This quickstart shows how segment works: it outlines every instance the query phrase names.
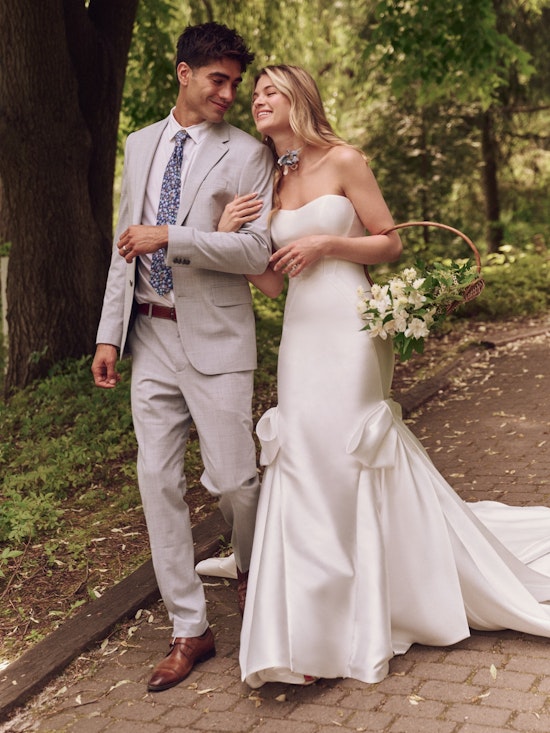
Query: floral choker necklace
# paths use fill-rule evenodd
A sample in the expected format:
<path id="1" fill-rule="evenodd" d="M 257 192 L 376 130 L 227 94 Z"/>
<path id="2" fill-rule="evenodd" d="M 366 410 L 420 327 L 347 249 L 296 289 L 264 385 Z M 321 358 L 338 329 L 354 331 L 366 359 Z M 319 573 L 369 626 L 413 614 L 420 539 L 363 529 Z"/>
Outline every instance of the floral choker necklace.
<path id="1" fill-rule="evenodd" d="M 285 177 L 288 173 L 289 169 L 293 171 L 298 168 L 299 160 L 299 155 L 301 151 L 301 148 L 294 150 L 289 150 L 287 149 L 286 153 L 280 156 L 277 161 L 277 164 L 283 168 L 283 174 Z"/>

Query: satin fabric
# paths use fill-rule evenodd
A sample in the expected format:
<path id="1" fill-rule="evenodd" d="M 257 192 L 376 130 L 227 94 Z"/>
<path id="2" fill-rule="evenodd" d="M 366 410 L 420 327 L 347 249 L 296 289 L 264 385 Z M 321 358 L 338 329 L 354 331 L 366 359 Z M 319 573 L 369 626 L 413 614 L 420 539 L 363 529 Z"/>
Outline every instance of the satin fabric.
<path id="1" fill-rule="evenodd" d="M 278 368 L 278 405 L 264 413 L 257 427 L 266 466 L 260 497 L 246 605 L 241 636 L 240 664 L 243 679 L 254 689 L 269 681 L 301 682 L 304 675 L 327 678 L 350 677 L 373 684 L 387 676 L 391 657 L 405 652 L 414 643 L 447 647 L 470 635 L 470 628 L 485 629 L 509 628 L 550 637 L 550 608 L 541 603 L 550 599 L 550 578 L 532 568 L 550 571 L 550 510 L 543 508 L 516 509 L 494 502 L 464 503 L 439 474 L 420 443 L 402 421 L 400 408 L 389 396 L 393 365 L 391 344 L 363 333 L 357 306 L 357 287 L 368 287 L 362 266 L 326 257 L 289 282 Z M 272 221 L 272 236 L 278 248 L 306 234 L 327 233 L 361 236 L 364 230 L 348 198 L 328 194 L 296 210 L 277 211 Z"/>

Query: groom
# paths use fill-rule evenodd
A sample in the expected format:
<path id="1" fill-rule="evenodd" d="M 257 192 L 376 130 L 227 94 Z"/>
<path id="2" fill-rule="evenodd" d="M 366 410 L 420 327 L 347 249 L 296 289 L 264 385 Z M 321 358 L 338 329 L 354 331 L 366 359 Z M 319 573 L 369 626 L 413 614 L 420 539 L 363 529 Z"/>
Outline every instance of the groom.
<path id="1" fill-rule="evenodd" d="M 132 414 L 138 445 L 138 477 L 157 581 L 174 629 L 168 655 L 157 665 L 147 686 L 150 691 L 166 690 L 184 680 L 195 664 L 215 654 L 214 638 L 207 621 L 203 586 L 194 569 L 194 551 L 189 512 L 185 499 L 184 452 L 192 421 L 197 426 L 204 469 L 201 481 L 208 491 L 220 498 L 220 509 L 232 529 L 232 542 L 237 560 L 239 605 L 243 612 L 259 486 L 252 430 L 251 406 L 256 353 L 255 328 L 250 289 L 244 274 L 261 274 L 267 267 L 270 251 L 266 206 L 258 219 L 229 234 L 215 231 L 224 207 L 235 195 L 255 191 L 263 201 L 271 202 L 272 157 L 267 147 L 223 120 L 233 102 L 244 71 L 253 58 L 240 35 L 223 25 L 210 23 L 187 27 L 178 40 L 176 70 L 179 89 L 176 104 L 167 118 L 127 137 L 119 217 L 92 368 L 96 386 L 114 389 L 119 379 L 115 364 L 127 344 L 132 355 Z"/>

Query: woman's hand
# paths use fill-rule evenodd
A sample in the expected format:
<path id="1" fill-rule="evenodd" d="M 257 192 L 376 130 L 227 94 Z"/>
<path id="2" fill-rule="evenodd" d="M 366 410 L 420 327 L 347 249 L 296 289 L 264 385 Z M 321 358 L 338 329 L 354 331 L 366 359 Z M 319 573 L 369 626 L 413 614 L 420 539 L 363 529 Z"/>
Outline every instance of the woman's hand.
<path id="1" fill-rule="evenodd" d="M 262 200 L 257 198 L 258 193 L 251 193 L 241 196 L 235 195 L 233 201 L 226 205 L 219 222 L 217 231 L 222 232 L 236 232 L 246 223 L 253 221 L 259 217 L 263 202 Z"/>
<path id="2" fill-rule="evenodd" d="M 301 273 L 304 269 L 317 261 L 326 254 L 330 239 L 328 235 L 311 235 L 299 239 L 277 250 L 270 258 L 270 263 L 275 272 L 280 271 L 290 277 L 294 277 Z"/>

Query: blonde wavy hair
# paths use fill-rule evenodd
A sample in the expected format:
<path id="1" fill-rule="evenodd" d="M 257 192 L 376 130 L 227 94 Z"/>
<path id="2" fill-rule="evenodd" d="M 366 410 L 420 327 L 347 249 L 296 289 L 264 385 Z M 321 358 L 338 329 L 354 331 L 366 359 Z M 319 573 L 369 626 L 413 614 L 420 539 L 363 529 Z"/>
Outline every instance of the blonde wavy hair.
<path id="1" fill-rule="evenodd" d="M 289 123 L 292 130 L 300 141 L 302 145 L 309 144 L 320 147 L 349 146 L 349 144 L 337 135 L 328 121 L 317 85 L 312 76 L 304 69 L 298 66 L 281 64 L 266 66 L 259 71 L 254 80 L 254 87 L 262 76 L 266 75 L 277 90 L 287 97 L 290 103 Z M 282 171 L 277 167 L 275 172 L 273 210 L 280 208 L 279 191 L 282 178 Z M 264 136 L 263 141 L 270 149 L 276 163 L 278 156 L 273 141 L 268 136 Z M 363 152 L 359 150 L 363 156 L 368 161 Z"/>

